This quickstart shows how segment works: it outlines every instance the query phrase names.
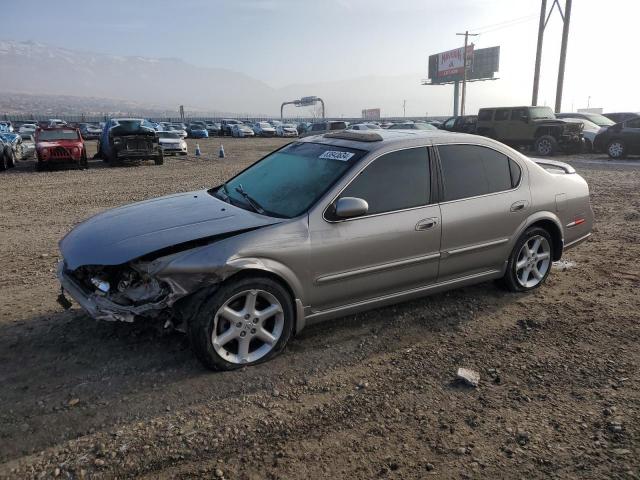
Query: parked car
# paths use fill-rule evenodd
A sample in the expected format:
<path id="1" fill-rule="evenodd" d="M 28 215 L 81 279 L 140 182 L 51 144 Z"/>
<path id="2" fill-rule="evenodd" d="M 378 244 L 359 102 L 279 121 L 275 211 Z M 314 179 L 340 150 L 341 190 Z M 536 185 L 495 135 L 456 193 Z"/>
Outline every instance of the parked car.
<path id="1" fill-rule="evenodd" d="M 555 116 L 560 119 L 566 119 L 570 118 L 587 120 L 601 127 L 607 127 L 615 124 L 615 122 L 601 114 L 591 113 L 556 113 Z"/>
<path id="2" fill-rule="evenodd" d="M 498 280 L 510 291 L 527 292 L 542 286 L 551 271 L 551 262 L 559 260 L 565 251 L 590 238 L 593 220 L 587 183 L 568 164 L 546 160 L 535 161 L 492 139 L 438 131 L 411 132 L 334 132 L 292 143 L 268 155 L 219 186 L 136 203 L 99 214 L 78 225 L 61 240 L 58 278 L 64 291 L 93 317 L 102 320 L 158 322 L 186 330 L 195 354 L 206 367 L 217 370 L 231 370 L 267 361 L 282 351 L 290 338 L 309 324 L 479 282 Z M 63 295 L 59 303 L 69 305 Z"/>
<path id="3" fill-rule="evenodd" d="M 54 128 L 58 127 L 67 126 L 68 125 L 66 121 L 59 119 L 49 119 L 47 123 L 47 127 L 50 128 Z"/>
<path id="4" fill-rule="evenodd" d="M 183 139 L 188 137 L 188 134 L 186 130 L 178 124 L 173 124 L 168 127 L 166 131 L 168 131 L 176 133 Z"/>
<path id="5" fill-rule="evenodd" d="M 254 130 L 247 125 L 243 123 L 235 123 L 237 124 L 232 124 L 231 129 L 231 136 L 236 137 L 254 137 L 255 135 Z"/>
<path id="6" fill-rule="evenodd" d="M 604 116 L 608 118 L 617 124 L 625 121 L 631 119 L 640 117 L 640 113 L 632 112 L 618 112 L 614 113 L 605 113 Z"/>
<path id="7" fill-rule="evenodd" d="M 11 154 L 13 155 L 11 160 L 15 166 L 15 161 L 24 159 L 23 142 L 22 137 L 20 134 L 13 132 L 0 132 L 0 139 L 2 139 L 4 143 L 10 147 L 13 153 Z"/>
<path id="8" fill-rule="evenodd" d="M 87 140 L 98 139 L 103 131 L 95 125 L 88 123 L 80 123 L 79 128 L 80 132 L 83 138 Z"/>
<path id="9" fill-rule="evenodd" d="M 278 126 L 275 131 L 278 137 L 298 137 L 298 132 L 296 124 L 286 124 L 286 123 Z"/>
<path id="10" fill-rule="evenodd" d="M 388 130 L 438 130 L 437 127 L 427 123 L 417 122 L 405 122 L 403 123 L 397 123 L 393 124 L 386 129 Z"/>
<path id="11" fill-rule="evenodd" d="M 276 135 L 276 129 L 268 122 L 256 122 L 252 128 L 256 136 L 268 137 L 272 137 Z"/>
<path id="12" fill-rule="evenodd" d="M 80 133 L 79 129 L 66 126 L 53 126 L 46 128 L 37 128 L 35 135 L 35 152 L 37 160 L 36 168 L 40 171 L 47 169 L 54 165 L 68 164 L 70 163 L 82 168 L 88 168 L 87 154 L 83 139 Z"/>
<path id="13" fill-rule="evenodd" d="M 209 136 L 216 136 L 220 135 L 220 131 L 221 127 L 220 123 L 214 122 L 207 122 L 206 124 L 206 128 L 209 134 Z"/>
<path id="14" fill-rule="evenodd" d="M 431 124 L 443 130 L 454 132 L 466 133 L 470 133 L 472 134 L 476 132 L 477 120 L 477 115 L 467 115 L 463 116 L 451 117 L 441 124 L 437 126 L 432 123 Z"/>
<path id="15" fill-rule="evenodd" d="M 339 131 L 347 129 L 348 123 L 344 121 L 322 121 L 320 122 L 313 123 L 305 133 L 301 135 L 303 137 L 325 133 L 333 131 Z"/>
<path id="16" fill-rule="evenodd" d="M 37 124 L 25 123 L 20 126 L 18 130 L 18 133 L 22 135 L 23 134 L 31 135 L 34 134 L 36 129 L 37 129 Z"/>
<path id="17" fill-rule="evenodd" d="M 348 126 L 347 130 L 378 130 L 382 128 L 378 125 L 373 123 L 361 123 L 357 124 L 352 124 Z"/>
<path id="18" fill-rule="evenodd" d="M 12 123 L 9 121 L 0 121 L 0 132 L 5 132 L 10 133 L 14 131 L 14 129 Z"/>
<path id="19" fill-rule="evenodd" d="M 188 147 L 186 141 L 177 133 L 165 131 L 161 131 L 157 133 L 159 141 L 159 145 L 164 155 L 188 155 Z"/>
<path id="20" fill-rule="evenodd" d="M 305 133 L 311 127 L 311 123 L 309 122 L 299 122 L 297 126 L 298 135 L 301 135 Z"/>
<path id="21" fill-rule="evenodd" d="M 597 151 L 604 151 L 613 159 L 618 159 L 626 157 L 628 155 L 636 155 L 640 154 L 640 117 L 636 117 L 616 124 L 605 129 L 598 133 L 594 141 L 594 149 Z"/>
<path id="22" fill-rule="evenodd" d="M 103 130 L 98 146 L 97 156 L 108 162 L 110 166 L 115 166 L 126 162 L 146 160 L 153 160 L 156 165 L 162 165 L 164 161 L 163 152 L 159 145 L 159 139 L 156 131 L 146 120 L 134 118 L 116 118 L 108 121 Z"/>
<path id="23" fill-rule="evenodd" d="M 561 120 L 574 123 L 580 123 L 583 127 L 582 132 L 584 143 L 584 151 L 589 153 L 594 151 L 594 144 L 595 138 L 600 131 L 605 129 L 608 127 L 601 127 L 590 121 L 582 118 L 561 117 Z"/>
<path id="24" fill-rule="evenodd" d="M 32 157 L 35 153 L 35 134 L 19 134 L 22 140 L 21 145 L 21 159 L 23 160 Z"/>
<path id="25" fill-rule="evenodd" d="M 221 135 L 224 136 L 229 136 L 233 135 L 231 130 L 233 125 L 239 125 L 244 123 L 240 121 L 232 119 L 224 119 L 220 121 L 221 127 Z"/>
<path id="26" fill-rule="evenodd" d="M 10 143 L 6 141 L 0 136 L 0 171 L 4 171 L 11 168 L 15 167 L 16 161 L 15 151 Z"/>
<path id="27" fill-rule="evenodd" d="M 188 128 L 188 136 L 195 139 L 208 138 L 209 136 L 208 131 L 204 123 L 196 123 L 194 124 L 190 124 Z"/>
<path id="28" fill-rule="evenodd" d="M 583 146 L 582 123 L 566 122 L 556 118 L 550 107 L 542 107 L 520 106 L 522 107 L 492 108 L 479 109 L 476 133 L 492 138 L 514 147 L 526 146 L 533 147 L 536 153 L 541 156 L 553 156 L 559 149 L 569 153 L 582 151 Z"/>

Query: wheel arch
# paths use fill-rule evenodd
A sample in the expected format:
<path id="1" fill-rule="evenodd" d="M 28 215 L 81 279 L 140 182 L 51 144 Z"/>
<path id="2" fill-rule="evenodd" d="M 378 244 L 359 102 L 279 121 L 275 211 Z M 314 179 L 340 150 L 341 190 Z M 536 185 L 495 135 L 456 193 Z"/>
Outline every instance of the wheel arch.
<path id="1" fill-rule="evenodd" d="M 551 217 L 543 216 L 543 217 L 531 219 L 527 224 L 524 230 L 533 227 L 539 227 L 545 229 L 551 236 L 553 246 L 552 259 L 556 261 L 560 260 L 563 252 L 563 243 L 564 245 L 562 229 L 558 220 Z"/>

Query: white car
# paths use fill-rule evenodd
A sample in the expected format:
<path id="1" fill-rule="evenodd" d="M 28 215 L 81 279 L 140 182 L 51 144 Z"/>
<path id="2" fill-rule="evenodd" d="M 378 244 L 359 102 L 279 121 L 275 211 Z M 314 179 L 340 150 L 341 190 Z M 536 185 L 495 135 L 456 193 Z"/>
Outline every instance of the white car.
<path id="1" fill-rule="evenodd" d="M 360 123 L 358 124 L 353 124 L 348 126 L 347 130 L 379 130 L 382 128 L 376 124 L 370 123 Z"/>
<path id="2" fill-rule="evenodd" d="M 598 133 L 607 129 L 609 127 L 601 127 L 594 123 L 590 121 L 583 118 L 562 118 L 561 120 L 572 123 L 581 123 L 583 126 L 583 130 L 582 132 L 585 143 L 585 152 L 593 152 L 593 147 L 595 138 Z"/>
<path id="3" fill-rule="evenodd" d="M 188 135 L 187 131 L 183 128 L 179 126 L 174 125 L 170 125 L 167 129 L 166 131 L 178 134 L 182 139 L 186 138 Z"/>
<path id="4" fill-rule="evenodd" d="M 256 136 L 271 137 L 276 136 L 276 130 L 270 123 L 266 122 L 258 122 L 253 126 L 253 130 Z"/>
<path id="5" fill-rule="evenodd" d="M 276 127 L 276 135 L 280 137 L 297 137 L 298 133 L 296 125 L 292 124 L 282 124 Z"/>
<path id="6" fill-rule="evenodd" d="M 231 127 L 231 131 L 232 137 L 254 137 L 255 133 L 253 129 L 247 125 L 243 124 L 233 124 Z"/>
<path id="7" fill-rule="evenodd" d="M 171 131 L 159 131 L 157 134 L 159 138 L 159 144 L 164 155 L 188 155 L 188 149 L 186 141 L 179 135 L 181 134 Z"/>
<path id="8" fill-rule="evenodd" d="M 30 135 L 34 134 L 37 127 L 37 125 L 35 124 L 23 124 L 19 129 L 18 133 L 21 134 Z"/>
<path id="9" fill-rule="evenodd" d="M 48 127 L 52 128 L 59 127 L 63 127 L 68 125 L 66 121 L 59 119 L 49 119 L 48 122 Z"/>

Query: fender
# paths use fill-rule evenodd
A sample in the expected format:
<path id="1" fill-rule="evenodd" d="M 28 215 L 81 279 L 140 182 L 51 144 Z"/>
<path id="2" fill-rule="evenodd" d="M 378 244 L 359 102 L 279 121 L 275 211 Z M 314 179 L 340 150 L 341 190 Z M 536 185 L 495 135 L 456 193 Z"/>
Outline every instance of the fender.
<path id="1" fill-rule="evenodd" d="M 558 229 L 561 236 L 560 250 L 560 255 L 564 246 L 564 232 L 561 221 L 554 212 L 546 211 L 538 211 L 527 217 L 520 225 L 508 244 L 510 249 L 512 249 L 517 241 L 527 228 L 540 221 L 551 221 Z"/>

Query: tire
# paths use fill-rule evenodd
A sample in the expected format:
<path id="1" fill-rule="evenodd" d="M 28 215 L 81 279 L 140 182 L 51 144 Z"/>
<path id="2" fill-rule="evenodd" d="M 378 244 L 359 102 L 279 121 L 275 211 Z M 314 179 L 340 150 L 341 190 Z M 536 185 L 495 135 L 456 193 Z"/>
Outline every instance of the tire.
<path id="1" fill-rule="evenodd" d="M 88 162 L 86 152 L 86 150 L 83 150 L 80 161 L 79 165 L 81 169 L 88 169 Z"/>
<path id="2" fill-rule="evenodd" d="M 539 137 L 535 140 L 534 147 L 536 154 L 540 156 L 553 156 L 557 152 L 558 148 L 558 142 L 553 136 L 549 135 L 544 135 Z"/>
<path id="3" fill-rule="evenodd" d="M 508 290 L 514 292 L 524 292 L 536 289 L 544 283 L 550 272 L 553 259 L 553 241 L 550 234 L 544 229 L 540 227 L 529 227 L 522 235 L 516 243 L 508 259 L 506 272 L 500 283 Z"/>
<path id="4" fill-rule="evenodd" d="M 8 156 L 6 152 L 4 151 L 0 151 L 0 171 L 4 171 L 8 169 Z"/>
<path id="5" fill-rule="evenodd" d="M 189 321 L 187 333 L 193 350 L 196 356 L 205 367 L 212 370 L 232 370 L 265 362 L 271 359 L 283 350 L 293 331 L 294 317 L 293 301 L 285 288 L 279 283 L 267 277 L 244 277 L 224 284 L 195 311 L 199 312 Z M 257 318 L 268 309 L 272 309 L 273 314 L 264 313 L 264 318 Z M 254 298 L 254 308 L 248 298 Z M 249 309 L 253 314 L 242 313 Z"/>
<path id="6" fill-rule="evenodd" d="M 154 159 L 155 166 L 156 165 L 163 165 L 164 163 L 164 155 L 161 154 L 160 156 Z"/>
<path id="7" fill-rule="evenodd" d="M 593 145 L 591 141 L 587 139 L 584 139 L 583 147 L 582 149 L 584 153 L 593 153 L 594 151 Z"/>
<path id="8" fill-rule="evenodd" d="M 612 159 L 621 159 L 626 157 L 627 153 L 627 149 L 625 143 L 621 140 L 616 139 L 610 141 L 607 145 L 607 152 L 608 156 Z"/>
<path id="9" fill-rule="evenodd" d="M 7 158 L 7 164 L 6 169 L 15 167 L 16 163 L 16 153 L 12 150 L 14 149 L 10 149 Z"/>

